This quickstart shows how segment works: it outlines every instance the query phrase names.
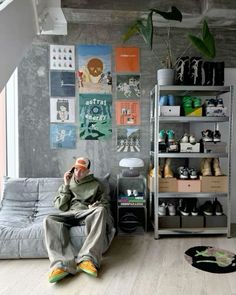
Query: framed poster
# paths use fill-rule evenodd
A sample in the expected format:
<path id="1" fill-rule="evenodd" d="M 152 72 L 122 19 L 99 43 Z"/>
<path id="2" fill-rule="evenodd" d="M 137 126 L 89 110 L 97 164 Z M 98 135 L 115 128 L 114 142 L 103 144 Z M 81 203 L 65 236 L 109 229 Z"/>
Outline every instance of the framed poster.
<path id="1" fill-rule="evenodd" d="M 140 125 L 140 102 L 137 100 L 119 100 L 117 101 L 116 102 L 116 121 L 117 125 Z"/>
<path id="2" fill-rule="evenodd" d="M 110 139 L 112 135 L 112 109 L 111 111 L 112 103 L 112 96 L 109 94 L 79 94 L 79 106 L 80 128 L 80 139 L 93 140 Z"/>
<path id="3" fill-rule="evenodd" d="M 117 75 L 117 79 L 116 88 L 117 98 L 129 98 L 139 99 L 140 97 L 140 75 Z"/>
<path id="4" fill-rule="evenodd" d="M 105 45 L 76 45 L 76 50 L 78 61 L 77 60 L 78 68 L 76 74 L 76 80 L 77 90 L 81 93 L 112 93 L 112 86 L 111 63 L 111 46 Z"/>
<path id="5" fill-rule="evenodd" d="M 75 149 L 76 147 L 76 127 L 75 125 L 63 124 L 51 124 L 50 127 L 50 145 L 52 149 L 63 149 L 61 148 L 68 149 Z"/>
<path id="6" fill-rule="evenodd" d="M 140 152 L 140 130 L 139 128 L 129 127 L 121 127 L 117 129 L 117 147 L 116 145 L 117 152 Z"/>
<path id="7" fill-rule="evenodd" d="M 51 97 L 74 97 L 75 95 L 75 74 L 74 72 L 62 71 L 50 71 L 50 91 Z"/>
<path id="8" fill-rule="evenodd" d="M 50 45 L 50 70 L 58 70 L 75 71 L 75 47 L 72 45 Z"/>
<path id="9" fill-rule="evenodd" d="M 119 47 L 115 49 L 115 69 L 117 73 L 120 72 L 140 72 L 140 63 L 139 48 L 135 47 Z"/>
<path id="10" fill-rule="evenodd" d="M 50 98 L 50 122 L 61 123 L 75 123 L 75 98 Z"/>

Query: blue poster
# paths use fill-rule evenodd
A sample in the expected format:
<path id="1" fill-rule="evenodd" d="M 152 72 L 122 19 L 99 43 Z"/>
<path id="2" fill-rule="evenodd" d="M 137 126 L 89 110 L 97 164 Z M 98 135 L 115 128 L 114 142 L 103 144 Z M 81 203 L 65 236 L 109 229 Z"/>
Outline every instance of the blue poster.
<path id="1" fill-rule="evenodd" d="M 77 91 L 80 93 L 112 93 L 112 86 L 111 63 L 111 54 L 112 50 L 111 46 L 105 45 L 77 45 L 76 48 L 77 63 L 76 80 Z"/>
<path id="2" fill-rule="evenodd" d="M 112 103 L 112 96 L 108 94 L 79 94 L 79 103 L 80 111 L 79 109 L 80 119 L 80 139 L 93 140 L 110 139 L 112 135 L 112 109 L 111 111 Z"/>
<path id="3" fill-rule="evenodd" d="M 51 97 L 75 97 L 75 76 L 74 72 L 58 71 L 50 71 L 50 87 Z"/>
<path id="4" fill-rule="evenodd" d="M 69 149 L 75 149 L 76 147 L 76 127 L 75 125 L 63 124 L 51 124 L 50 127 L 50 145 L 52 149 L 62 149 L 60 148 Z"/>

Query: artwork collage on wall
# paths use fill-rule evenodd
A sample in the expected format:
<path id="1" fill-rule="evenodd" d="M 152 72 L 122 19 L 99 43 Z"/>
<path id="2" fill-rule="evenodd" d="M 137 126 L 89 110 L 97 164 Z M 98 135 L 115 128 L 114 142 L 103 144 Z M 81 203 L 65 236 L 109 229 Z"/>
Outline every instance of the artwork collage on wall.
<path id="1" fill-rule="evenodd" d="M 115 51 L 115 60 L 116 82 L 116 109 L 115 107 L 116 115 L 117 132 L 116 135 L 116 148 L 117 152 L 140 152 L 140 130 L 138 126 L 140 123 L 140 99 L 141 95 L 140 88 L 140 61 L 139 48 L 135 47 L 118 47 Z"/>
<path id="2" fill-rule="evenodd" d="M 81 45 L 50 45 L 50 137 L 50 144 L 52 149 L 75 149 L 76 145 L 77 137 L 82 140 L 104 140 L 111 139 L 112 133 L 112 72 L 111 61 L 112 47 L 108 45 Z M 140 152 L 140 130 L 138 126 L 140 123 L 140 75 L 139 48 L 133 47 L 120 47 L 115 49 L 115 59 L 116 85 L 114 86 L 116 93 L 116 100 L 115 107 L 117 130 L 116 137 L 117 141 L 116 148 L 118 152 Z"/>

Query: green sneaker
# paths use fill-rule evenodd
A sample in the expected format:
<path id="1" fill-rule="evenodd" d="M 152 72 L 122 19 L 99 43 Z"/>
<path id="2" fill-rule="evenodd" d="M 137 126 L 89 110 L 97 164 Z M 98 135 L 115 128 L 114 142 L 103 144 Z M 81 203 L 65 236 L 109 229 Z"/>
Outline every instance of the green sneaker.
<path id="1" fill-rule="evenodd" d="M 192 106 L 192 97 L 190 96 L 184 96 L 182 100 L 182 104 L 184 108 L 185 107 L 191 108 Z"/>
<path id="2" fill-rule="evenodd" d="M 197 97 L 193 97 L 193 107 L 196 108 L 201 107 L 202 103 L 201 98 Z"/>
<path id="3" fill-rule="evenodd" d="M 168 138 L 168 142 L 172 142 L 175 141 L 175 134 L 173 130 L 167 130 L 166 135 L 167 133 Z"/>
<path id="4" fill-rule="evenodd" d="M 165 130 L 160 130 L 159 135 L 159 137 L 158 142 L 165 142 L 166 134 Z"/>
<path id="5" fill-rule="evenodd" d="M 50 273 L 48 278 L 50 283 L 54 283 L 62 279 L 68 275 L 70 274 L 63 269 L 59 268 L 54 268 Z"/>

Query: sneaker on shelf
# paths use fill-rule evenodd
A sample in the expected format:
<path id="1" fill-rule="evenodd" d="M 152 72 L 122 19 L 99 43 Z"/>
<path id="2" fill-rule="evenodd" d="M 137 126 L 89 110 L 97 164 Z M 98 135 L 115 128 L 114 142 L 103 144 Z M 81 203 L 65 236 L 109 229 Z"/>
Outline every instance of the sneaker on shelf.
<path id="1" fill-rule="evenodd" d="M 182 166 L 178 168 L 178 175 L 180 179 L 188 179 L 189 177 L 189 173 L 188 168 Z"/>
<path id="2" fill-rule="evenodd" d="M 172 159 L 168 158 L 165 160 L 164 171 L 164 178 L 173 178 L 174 176 L 173 172 L 171 168 L 171 160 Z"/>
<path id="3" fill-rule="evenodd" d="M 196 139 L 195 136 L 191 135 L 189 137 L 189 141 L 191 144 L 195 144 L 196 143 Z"/>
<path id="4" fill-rule="evenodd" d="M 168 208 L 168 212 L 170 216 L 175 216 L 176 214 L 176 208 L 174 204 L 170 203 L 169 202 L 167 206 Z"/>
<path id="5" fill-rule="evenodd" d="M 217 102 L 216 106 L 219 107 L 224 107 L 223 100 L 222 98 L 217 98 L 216 101 Z"/>
<path id="6" fill-rule="evenodd" d="M 167 130 L 166 133 L 168 138 L 168 142 L 174 142 L 175 140 L 175 134 L 173 130 Z"/>
<path id="7" fill-rule="evenodd" d="M 191 210 L 191 215 L 193 216 L 197 216 L 199 214 L 199 210 L 196 204 L 194 205 L 193 206 Z"/>
<path id="8" fill-rule="evenodd" d="M 159 142 L 165 142 L 166 137 L 166 133 L 165 130 L 160 130 L 159 135 L 158 143 Z"/>
<path id="9" fill-rule="evenodd" d="M 197 97 L 194 97 L 193 100 L 193 107 L 196 108 L 201 107 L 202 103 L 201 98 Z"/>
<path id="10" fill-rule="evenodd" d="M 186 216 L 190 215 L 190 211 L 189 206 L 187 201 L 184 201 L 181 208 L 180 206 L 179 209 L 180 213 L 184 216 Z"/>
<path id="11" fill-rule="evenodd" d="M 212 202 L 211 201 L 207 201 L 201 206 L 201 210 L 204 214 L 208 216 L 212 216 L 214 211 Z"/>
<path id="12" fill-rule="evenodd" d="M 190 168 L 188 171 L 190 179 L 197 179 L 198 178 L 198 174 L 196 169 L 194 168 Z"/>
<path id="13" fill-rule="evenodd" d="M 209 107 L 215 107 L 216 105 L 216 100 L 213 98 L 209 98 L 211 99 L 206 99 L 206 106 Z"/>
<path id="14" fill-rule="evenodd" d="M 213 136 L 213 141 L 216 142 L 220 142 L 221 140 L 221 134 L 219 130 L 215 130 Z"/>
<path id="15" fill-rule="evenodd" d="M 200 170 L 202 175 L 205 176 L 212 176 L 212 171 L 211 166 L 212 162 L 212 158 L 203 158 L 202 160 L 201 158 Z"/>
<path id="16" fill-rule="evenodd" d="M 219 159 L 220 158 L 214 158 L 213 161 L 213 167 L 214 175 L 217 176 L 222 176 L 223 174 L 221 170 Z"/>
<path id="17" fill-rule="evenodd" d="M 189 141 L 188 133 L 187 135 L 186 132 L 180 140 L 181 143 L 188 143 Z"/>
<path id="18" fill-rule="evenodd" d="M 161 106 L 167 106 L 168 104 L 168 99 L 167 95 L 162 95 L 161 97 L 160 95 L 159 104 Z"/>
<path id="19" fill-rule="evenodd" d="M 190 107 L 188 108 L 192 107 L 192 97 L 190 96 L 184 96 L 182 102 L 183 107 Z"/>
<path id="20" fill-rule="evenodd" d="M 202 138 L 204 142 L 212 142 L 213 140 L 213 131 L 212 131 L 208 129 L 206 130 L 205 130 L 201 132 L 202 134 Z"/>
<path id="21" fill-rule="evenodd" d="M 215 215 L 219 216 L 223 215 L 223 209 L 221 203 L 216 199 L 218 198 L 216 198 L 213 203 L 213 207 L 214 213 Z"/>
<path id="22" fill-rule="evenodd" d="M 169 94 L 168 97 L 168 105 L 173 106 L 175 106 L 175 97 L 171 94 Z"/>
<path id="23" fill-rule="evenodd" d="M 158 215 L 162 216 L 166 216 L 166 211 L 167 205 L 163 202 L 162 204 L 158 206 Z"/>

